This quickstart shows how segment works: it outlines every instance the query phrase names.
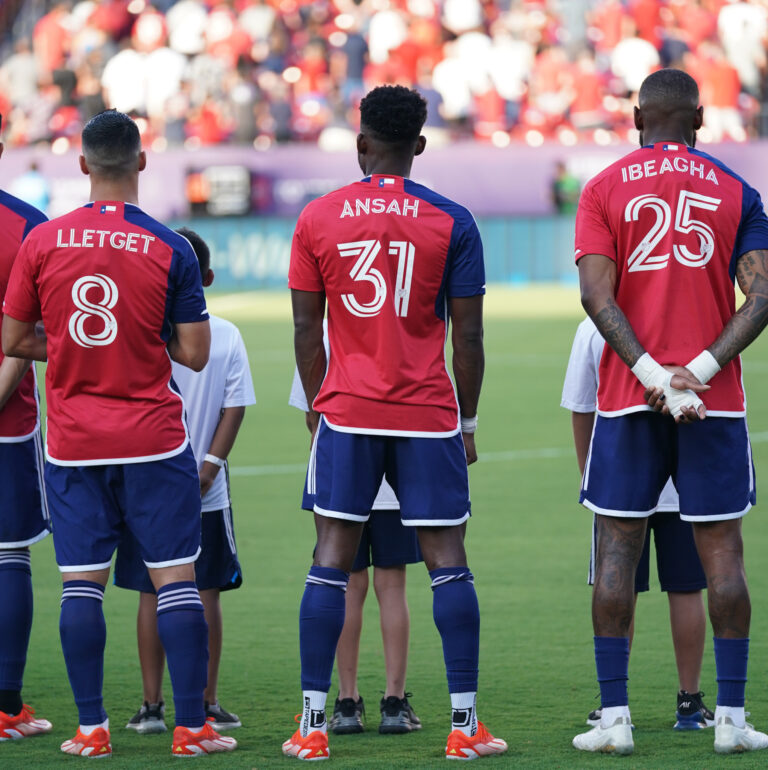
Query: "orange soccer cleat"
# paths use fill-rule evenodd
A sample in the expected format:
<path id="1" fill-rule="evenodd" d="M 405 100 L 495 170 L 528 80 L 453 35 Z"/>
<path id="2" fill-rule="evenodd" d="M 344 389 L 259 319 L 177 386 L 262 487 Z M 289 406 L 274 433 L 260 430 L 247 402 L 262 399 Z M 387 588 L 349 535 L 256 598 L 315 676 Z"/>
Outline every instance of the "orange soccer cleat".
<path id="1" fill-rule="evenodd" d="M 314 761 L 325 760 L 329 758 L 328 738 L 327 734 L 318 730 L 310 732 L 306 737 L 302 737 L 300 729 L 298 728 L 291 738 L 283 743 L 282 748 L 283 755 L 295 757 L 301 760 Z"/>
<path id="2" fill-rule="evenodd" d="M 11 716 L 0 710 L 0 741 L 10 740 L 14 740 L 50 732 L 52 728 L 52 724 L 48 721 L 43 719 L 37 719 L 33 716 L 35 712 L 32 708 L 25 704 L 18 715 Z"/>
<path id="3" fill-rule="evenodd" d="M 110 757 L 112 753 L 109 731 L 102 728 L 97 728 L 88 735 L 84 735 L 79 728 L 76 734 L 72 739 L 61 744 L 61 751 L 69 754 L 83 756 L 89 758 L 101 758 Z"/>
<path id="4" fill-rule="evenodd" d="M 504 740 L 494 737 L 485 727 L 482 722 L 478 721 L 476 735 L 469 737 L 460 730 L 453 730 L 448 737 L 446 748 L 446 758 L 458 760 L 472 760 L 488 755 L 500 754 L 506 752 L 508 748 L 507 744 Z"/>
<path id="5" fill-rule="evenodd" d="M 206 723 L 200 731 L 194 732 L 183 726 L 177 726 L 174 731 L 172 754 L 176 757 L 196 757 L 218 752 L 232 751 L 236 749 L 238 744 L 234 738 L 222 736 L 214 730 L 210 723 Z"/>

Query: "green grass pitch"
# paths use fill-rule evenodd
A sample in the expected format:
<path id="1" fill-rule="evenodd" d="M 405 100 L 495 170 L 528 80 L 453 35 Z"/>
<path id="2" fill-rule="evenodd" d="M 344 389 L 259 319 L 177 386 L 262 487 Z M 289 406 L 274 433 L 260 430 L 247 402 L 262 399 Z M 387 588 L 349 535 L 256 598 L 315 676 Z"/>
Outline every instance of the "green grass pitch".
<path id="1" fill-rule="evenodd" d="M 482 616 L 479 715 L 494 734 L 506 739 L 511 748 L 506 756 L 480 760 L 490 767 L 549 768 L 742 768 L 764 766 L 767 756 L 717 758 L 712 751 L 712 730 L 677 734 L 672 729 L 677 683 L 665 599 L 652 572 L 652 592 L 640 598 L 630 670 L 630 691 L 636 747 L 633 757 L 615 758 L 580 754 L 570 746 L 574 733 L 584 730 L 586 713 L 597 705 L 588 589 L 585 585 L 591 516 L 576 504 L 578 479 L 568 413 L 558 406 L 569 346 L 579 317 L 576 289 L 561 294 L 568 302 L 514 313 L 517 294 L 509 293 L 494 304 L 492 288 L 486 325 L 487 366 L 477 438 L 480 460 L 470 472 L 474 516 L 468 526 L 468 561 L 475 574 Z M 308 438 L 302 415 L 287 404 L 293 366 L 287 296 L 265 298 L 262 306 L 284 308 L 277 313 L 260 313 L 260 298 L 232 313 L 246 340 L 259 404 L 250 408 L 231 459 L 236 533 L 246 580 L 242 589 L 224 596 L 225 644 L 220 686 L 222 704 L 239 714 L 245 726 L 231 733 L 241 744 L 236 753 L 200 759 L 201 764 L 230 768 L 289 768 L 297 763 L 280 755 L 280 744 L 295 730 L 293 716 L 299 708 L 298 607 L 313 542 L 313 526 L 299 505 Z M 331 764 L 338 768 L 444 768 L 442 753 L 449 726 L 448 698 L 439 638 L 432 621 L 429 583 L 422 564 L 410 568 L 408 589 L 412 623 L 408 688 L 424 729 L 404 737 L 378 735 L 378 702 L 384 682 L 377 607 L 372 592 L 367 603 L 360 662 L 360 690 L 368 705 L 367 731 L 359 736 L 331 736 Z M 87 760 L 61 755 L 58 744 L 72 735 L 78 723 L 58 639 L 60 585 L 50 538 L 33 548 L 35 617 L 25 681 L 24 699 L 55 724 L 52 735 L 0 745 L 0 769 L 83 765 Z M 135 641 L 136 595 L 110 586 L 104 604 L 109 629 L 103 691 L 112 726 L 112 768 L 165 768 L 173 765 L 169 736 L 141 736 L 122 728 L 141 703 L 141 684 Z M 768 529 L 762 505 L 745 518 L 746 559 L 753 600 L 752 640 L 747 708 L 758 728 L 768 729 L 768 572 L 764 567 Z M 768 336 L 747 351 L 745 368 L 759 489 L 768 489 L 768 402 L 764 380 L 768 367 Z M 716 693 L 711 637 L 708 633 L 702 684 L 713 707 Z M 230 300 L 213 303 L 224 316 Z M 170 686 L 166 681 L 166 701 L 172 703 Z"/>

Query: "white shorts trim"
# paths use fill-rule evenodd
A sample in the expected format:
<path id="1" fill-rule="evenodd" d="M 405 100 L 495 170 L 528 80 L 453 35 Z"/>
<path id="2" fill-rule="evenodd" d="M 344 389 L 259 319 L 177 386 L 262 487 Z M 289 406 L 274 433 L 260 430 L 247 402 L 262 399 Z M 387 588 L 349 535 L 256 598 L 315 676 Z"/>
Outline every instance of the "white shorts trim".
<path id="1" fill-rule="evenodd" d="M 748 503 L 746 507 L 742 511 L 730 513 L 705 516 L 686 515 L 680 514 L 680 518 L 685 521 L 694 522 L 702 522 L 721 521 L 742 518 L 752 507 L 752 503 Z"/>
<path id="2" fill-rule="evenodd" d="M 581 504 L 594 513 L 607 516 L 623 518 L 646 518 L 652 515 L 657 511 L 657 506 L 647 511 L 625 511 L 609 509 L 605 509 L 598 506 L 585 499 Z"/>
<path id="3" fill-rule="evenodd" d="M 328 427 L 333 430 L 339 432 L 368 435 L 407 437 L 440 438 L 446 438 L 454 436 L 461 431 L 459 425 L 454 429 L 443 432 L 417 431 L 404 431 L 356 427 L 341 426 L 331 423 L 323 414 L 322 418 Z"/>
<path id="4" fill-rule="evenodd" d="M 193 556 L 184 557 L 177 559 L 160 562 L 144 562 L 147 568 L 152 569 L 158 569 L 192 563 L 196 561 L 201 551 L 199 546 L 196 552 Z"/>
<path id="5" fill-rule="evenodd" d="M 29 539 L 15 542 L 0 542 L 0 550 L 10 549 L 24 547 L 28 546 L 40 541 L 49 535 L 50 531 L 44 528 L 40 533 Z"/>
<path id="6" fill-rule="evenodd" d="M 469 519 L 471 514 L 468 510 L 460 519 L 431 519 L 425 520 L 411 519 L 401 520 L 402 526 L 419 527 L 442 526 L 454 526 L 462 524 Z"/>
<path id="7" fill-rule="evenodd" d="M 99 564 L 63 566 L 59 564 L 58 568 L 61 573 L 74 572 L 85 572 L 102 570 L 111 566 L 111 558 L 109 561 Z"/>
<path id="8" fill-rule="evenodd" d="M 363 515 L 359 515 L 342 512 L 323 509 L 316 505 L 315 505 L 313 509 L 316 514 L 327 517 L 347 520 L 362 523 L 368 522 L 371 514 Z"/>

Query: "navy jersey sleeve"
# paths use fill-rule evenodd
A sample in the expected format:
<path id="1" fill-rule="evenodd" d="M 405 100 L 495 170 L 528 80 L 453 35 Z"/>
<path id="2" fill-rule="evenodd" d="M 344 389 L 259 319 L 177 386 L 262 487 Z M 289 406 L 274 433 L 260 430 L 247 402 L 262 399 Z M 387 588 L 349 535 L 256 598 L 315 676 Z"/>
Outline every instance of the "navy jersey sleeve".
<path id="1" fill-rule="evenodd" d="M 461 216 L 457 216 L 455 220 L 449 248 L 446 293 L 447 297 L 467 297 L 485 294 L 485 273 L 482 241 L 476 224 L 470 213 L 463 209 Z"/>
<path id="2" fill-rule="evenodd" d="M 732 275 L 735 274 L 736 263 L 741 256 L 749 251 L 761 249 L 768 250 L 768 222 L 759 193 L 747 184 L 743 184 L 742 212 L 741 221 L 738 229 L 730 266 Z"/>
<path id="3" fill-rule="evenodd" d="M 209 318 L 204 297 L 199 265 L 191 246 L 186 243 L 174 249 L 169 276 L 169 283 L 170 305 L 168 318 L 172 324 L 181 323 L 189 323 L 203 321 Z"/>

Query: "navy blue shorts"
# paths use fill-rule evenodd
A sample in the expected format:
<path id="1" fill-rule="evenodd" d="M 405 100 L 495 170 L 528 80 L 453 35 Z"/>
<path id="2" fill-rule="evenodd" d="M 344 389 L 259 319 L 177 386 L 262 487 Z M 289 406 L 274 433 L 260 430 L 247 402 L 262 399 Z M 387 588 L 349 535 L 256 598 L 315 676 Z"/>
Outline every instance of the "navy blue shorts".
<path id="1" fill-rule="evenodd" d="M 132 532 L 138 541 L 141 557 L 148 566 L 156 568 L 194 562 L 200 551 L 200 492 L 198 472 L 192 449 L 188 446 L 183 452 L 170 458 L 150 462 L 84 466 L 61 466 L 47 462 L 45 473 L 46 488 L 53 526 L 53 536 L 57 562 L 61 572 L 90 571 L 109 567 L 115 550 L 126 528 Z"/>
<path id="2" fill-rule="evenodd" d="M 469 486 L 465 451 L 461 434 L 447 438 L 417 438 L 348 433 L 332 429 L 321 419 L 310 456 L 305 492 L 314 496 L 314 511 L 320 515 L 360 522 L 367 522 L 384 474 L 392 487 L 400 503 L 400 516 L 404 526 L 445 526 L 462 524 L 470 515 Z"/>
<path id="3" fill-rule="evenodd" d="M 705 574 L 698 555 L 694 540 L 692 523 L 680 520 L 678 512 L 664 512 L 653 513 L 648 519 L 645 543 L 636 572 L 635 589 L 637 593 L 649 591 L 650 538 L 653 533 L 658 575 L 661 590 L 665 592 L 688 592 L 702 590 L 707 587 Z M 592 585 L 594 580 L 596 545 L 596 537 L 595 526 L 593 522 L 592 550 L 588 583 Z"/>
<path id="4" fill-rule="evenodd" d="M 755 502 L 754 469 L 745 418 L 709 417 L 703 421 L 679 426 L 670 417 L 651 412 L 636 412 L 613 418 L 597 416 L 582 484 L 580 502 L 595 513 L 620 517 L 648 517 L 656 511 L 661 491 L 671 475 L 679 494 L 681 519 L 697 522 L 732 519 L 744 516 Z"/>
<path id="5" fill-rule="evenodd" d="M 43 474 L 44 465 L 40 432 L 31 438 L 20 442 L 8 443 L 0 442 L 0 490 L 2 490 L 2 503 L 0 507 L 0 549 L 19 548 L 31 545 L 47 536 L 50 531 L 50 524 L 44 489 Z"/>
<path id="6" fill-rule="evenodd" d="M 203 512 L 201 522 L 201 547 L 200 554 L 195 564 L 195 578 L 199 591 L 217 588 L 223 591 L 239 588 L 242 583 L 242 572 L 237 555 L 231 507 L 221 510 Z M 147 593 L 155 593 L 146 566 L 142 560 L 138 542 L 130 531 L 125 531 L 118 547 L 114 568 L 114 584 L 119 587 Z"/>

